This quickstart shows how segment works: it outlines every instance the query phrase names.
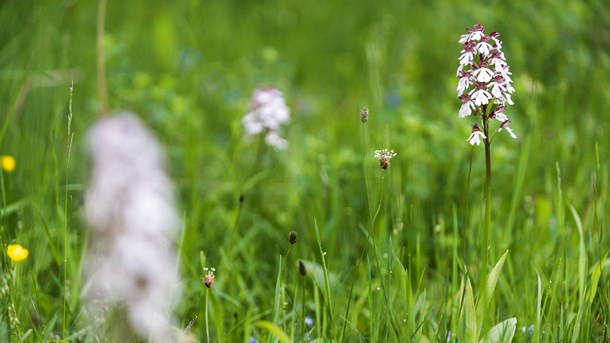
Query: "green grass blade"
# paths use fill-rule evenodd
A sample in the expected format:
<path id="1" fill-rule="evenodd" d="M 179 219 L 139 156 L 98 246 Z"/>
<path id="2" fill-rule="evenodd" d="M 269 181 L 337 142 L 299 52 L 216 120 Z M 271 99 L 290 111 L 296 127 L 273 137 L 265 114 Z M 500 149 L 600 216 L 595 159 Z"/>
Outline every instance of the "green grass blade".
<path id="1" fill-rule="evenodd" d="M 464 295 L 461 317 L 462 326 L 464 331 L 461 336 L 464 339 L 460 339 L 460 341 L 471 342 L 478 342 L 478 329 L 476 312 L 475 308 L 474 297 L 472 287 L 469 278 L 466 278 L 466 283 L 463 289 Z"/>
<path id="2" fill-rule="evenodd" d="M 254 327 L 255 326 L 268 330 L 271 334 L 275 335 L 281 343 L 291 343 L 291 341 L 287 334 L 278 327 L 273 324 L 273 323 L 266 321 L 258 321 L 254 323 Z"/>
<path id="3" fill-rule="evenodd" d="M 589 291 L 588 295 L 588 299 L 589 303 L 593 303 L 593 301 L 597 293 L 599 282 L 604 265 L 607 258 L 608 252 L 602 258 L 593 268 L 591 272 L 591 279 Z"/>
<path id="4" fill-rule="evenodd" d="M 517 318 L 510 318 L 503 321 L 491 328 L 487 334 L 478 343 L 511 343 L 513 339 L 515 333 L 517 322 Z"/>
<path id="5" fill-rule="evenodd" d="M 282 291 L 281 287 L 282 269 L 283 263 L 281 254 L 279 257 L 279 262 L 278 273 L 276 281 L 275 291 L 274 304 L 274 308 L 273 325 L 279 325 L 279 319 L 281 310 L 281 302 L 282 294 L 281 296 Z"/>
<path id="6" fill-rule="evenodd" d="M 582 222 L 576 210 L 572 204 L 569 204 L 569 208 L 573 216 L 579 236 L 579 245 L 578 247 L 579 251 L 578 270 L 579 300 L 584 296 L 586 276 L 587 260 L 587 250 L 586 252 L 584 233 Z"/>
<path id="7" fill-rule="evenodd" d="M 492 297 L 503 266 L 505 260 L 508 254 L 508 251 L 506 251 L 489 274 L 485 286 L 485 290 L 481 295 L 477 302 L 476 309 L 477 320 L 479 327 L 479 333 L 482 328 L 486 315 L 488 311 L 488 307 Z"/>
<path id="8" fill-rule="evenodd" d="M 328 271 L 325 260 L 325 253 L 323 250 L 321 242 L 321 238 L 317 222 L 318 221 L 314 220 L 314 224 L 316 237 L 320 253 L 324 275 L 325 287 L 325 294 L 328 311 L 331 327 L 334 322 L 333 317 L 333 309 L 332 304 L 330 287 L 329 280 Z"/>

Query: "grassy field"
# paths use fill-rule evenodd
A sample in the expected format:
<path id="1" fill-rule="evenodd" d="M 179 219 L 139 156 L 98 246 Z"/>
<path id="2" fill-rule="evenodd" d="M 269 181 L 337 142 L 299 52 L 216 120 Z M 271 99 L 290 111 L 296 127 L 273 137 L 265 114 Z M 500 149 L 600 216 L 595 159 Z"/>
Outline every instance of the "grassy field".
<path id="1" fill-rule="evenodd" d="M 610 249 L 608 196 L 610 143 L 610 8 L 604 0 L 476 1 L 198 1 L 154 2 L 108 0 L 104 44 L 110 109 L 126 109 L 137 114 L 164 146 L 168 172 L 174 182 L 183 229 L 176 243 L 179 254 L 183 296 L 175 308 L 176 330 L 182 332 L 196 316 L 189 331 L 190 339 L 205 342 L 609 342 L 610 288 L 607 254 Z M 0 155 L 14 157 L 14 169 L 5 158 L 1 175 L 0 342 L 56 342 L 155 341 L 134 336 L 117 338 L 112 325 L 93 323 L 82 299 L 84 258 L 90 237 L 83 213 L 84 194 L 89 180 L 90 160 L 84 147 L 89 127 L 100 117 L 96 67 L 97 1 L 28 1 L 6 0 L 0 7 Z M 514 82 L 513 105 L 506 110 L 518 139 L 499 134 L 492 147 L 491 231 L 485 258 L 484 225 L 485 156 L 483 147 L 467 144 L 474 118 L 457 118 L 461 103 L 456 94 L 460 35 L 479 22 L 490 32 L 499 30 Z M 260 139 L 247 139 L 242 124 L 253 90 L 263 85 L 283 91 L 292 121 L 279 131 L 289 142 L 286 150 L 272 149 Z M 15 242 L 30 250 L 26 259 L 15 264 L 5 251 Z M 387 170 L 381 169 L 373 152 L 385 148 L 397 151 Z M 213 288 L 203 285 L 204 268 L 216 268 Z M 369 107 L 369 121 L 361 123 L 361 108 Z M 296 245 L 288 242 L 291 231 L 297 233 Z"/>

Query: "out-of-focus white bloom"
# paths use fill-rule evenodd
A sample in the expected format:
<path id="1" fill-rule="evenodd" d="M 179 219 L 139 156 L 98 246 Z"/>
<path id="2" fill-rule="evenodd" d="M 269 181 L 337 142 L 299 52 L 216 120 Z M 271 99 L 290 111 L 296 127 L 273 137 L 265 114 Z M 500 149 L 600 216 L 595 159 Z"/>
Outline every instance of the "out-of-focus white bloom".
<path id="1" fill-rule="evenodd" d="M 249 111 L 242 120 L 247 136 L 252 136 L 260 134 L 264 134 L 266 143 L 278 149 L 283 149 L 287 147 L 287 141 L 280 136 L 278 132 L 281 124 L 285 124 L 290 121 L 289 110 L 285 103 L 282 92 L 274 88 L 264 88 L 262 87 L 255 90 L 252 96 Z"/>
<path id="2" fill-rule="evenodd" d="M 131 326 L 143 337 L 149 337 L 155 342 L 175 342 L 171 328 L 173 321 L 171 310 L 179 292 L 177 267 L 174 243 L 180 223 L 174 204 L 173 186 L 164 169 L 164 160 L 162 150 L 156 140 L 134 115 L 126 112 L 102 119 L 91 128 L 88 135 L 88 148 L 92 162 L 91 176 L 85 199 L 85 214 L 89 224 L 91 245 L 87 253 L 85 269 L 87 283 L 83 294 L 89 305 L 118 306 L 126 309 Z"/>
<path id="3" fill-rule="evenodd" d="M 481 131 L 477 124 L 473 124 L 472 128 L 472 132 L 468 139 L 466 140 L 472 145 L 480 145 L 481 141 L 481 139 L 485 139 L 486 138 L 485 134 Z"/>
<path id="4" fill-rule="evenodd" d="M 265 141 L 268 145 L 273 146 L 279 149 L 283 149 L 287 148 L 288 144 L 288 142 L 284 139 L 275 131 L 269 131 L 265 137 Z"/>

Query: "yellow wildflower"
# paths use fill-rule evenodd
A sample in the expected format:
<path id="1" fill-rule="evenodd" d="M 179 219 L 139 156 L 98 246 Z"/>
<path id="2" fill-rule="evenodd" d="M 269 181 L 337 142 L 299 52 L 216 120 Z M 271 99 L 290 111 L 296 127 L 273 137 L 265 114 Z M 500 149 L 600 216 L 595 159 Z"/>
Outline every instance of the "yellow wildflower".
<path id="1" fill-rule="evenodd" d="M 19 244 L 9 244 L 7 250 L 7 254 L 11 260 L 15 263 L 18 263 L 26 259 L 27 259 L 28 255 L 29 255 L 29 251 Z"/>
<path id="2" fill-rule="evenodd" d="M 3 170 L 7 172 L 12 172 L 14 171 L 16 166 L 16 162 L 14 158 L 12 156 L 8 155 L 4 155 L 0 156 L 0 162 Z"/>

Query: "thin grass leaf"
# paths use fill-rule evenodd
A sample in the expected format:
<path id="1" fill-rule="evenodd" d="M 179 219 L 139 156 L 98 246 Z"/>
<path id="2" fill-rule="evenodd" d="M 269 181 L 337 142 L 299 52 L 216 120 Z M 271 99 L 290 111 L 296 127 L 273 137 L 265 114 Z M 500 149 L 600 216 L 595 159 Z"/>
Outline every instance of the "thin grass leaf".
<path id="1" fill-rule="evenodd" d="M 540 275 L 541 274 L 537 271 L 536 270 L 537 276 L 537 295 L 536 316 L 536 324 L 535 328 L 541 328 L 541 321 L 542 299 L 542 283 Z M 540 340 L 540 335 L 536 334 L 533 339 L 535 343 L 539 342 Z"/>
<path id="2" fill-rule="evenodd" d="M 485 291 L 478 300 L 476 307 L 477 320 L 479 327 L 479 332 L 481 331 L 486 315 L 488 311 L 488 307 L 494 292 L 499 277 L 505 260 L 507 256 L 509 251 L 507 250 L 502 256 L 495 266 L 489 274 L 485 286 Z"/>
<path id="3" fill-rule="evenodd" d="M 576 210 L 572 204 L 568 204 L 569 208 L 572 214 L 575 221 L 579 236 L 579 259 L 578 264 L 579 300 L 584 296 L 586 276 L 587 256 L 587 251 L 586 251 L 584 234 L 582 222 Z"/>
<path id="4" fill-rule="evenodd" d="M 588 294 L 589 298 L 588 297 L 589 303 L 593 303 L 593 301 L 597 293 L 599 282 L 603 268 L 601 267 L 604 265 L 607 258 L 608 253 L 606 253 L 598 263 L 594 266 L 592 271 L 591 272 L 591 279 L 590 286 Z"/>
<path id="5" fill-rule="evenodd" d="M 325 281 L 324 283 L 325 278 L 323 266 L 313 261 L 301 260 L 305 266 L 307 271 L 307 276 L 312 278 L 315 284 L 319 289 L 323 294 L 325 290 Z M 338 281 L 338 277 L 333 273 L 328 273 L 329 284 L 333 287 L 337 286 Z"/>
<path id="6" fill-rule="evenodd" d="M 511 343 L 515 333 L 517 322 L 517 318 L 509 318 L 499 323 L 490 329 L 486 335 L 478 343 Z"/>
<path id="7" fill-rule="evenodd" d="M 21 342 L 26 342 L 28 337 L 32 334 L 33 330 L 32 329 L 28 329 L 21 338 Z"/>
<path id="8" fill-rule="evenodd" d="M 314 224 L 316 236 L 322 262 L 323 271 L 324 275 L 325 289 L 325 294 L 326 302 L 328 309 L 329 313 L 329 317 L 331 325 L 331 327 L 334 322 L 333 317 L 333 310 L 331 296 L 328 271 L 325 260 L 325 253 L 323 250 L 321 242 L 321 238 L 317 222 L 318 221 L 314 220 Z"/>
<path id="9" fill-rule="evenodd" d="M 17 212 L 18 211 L 27 205 L 32 202 L 33 198 L 29 198 L 21 199 L 21 200 L 8 204 L 0 209 L 0 219 L 2 219 L 13 213 Z"/>
<path id="10" fill-rule="evenodd" d="M 254 323 L 254 325 L 255 326 L 265 329 L 277 337 L 280 342 L 285 343 L 290 343 L 292 342 L 286 333 L 272 323 L 267 321 L 258 321 Z"/>
<path id="11" fill-rule="evenodd" d="M 472 287 L 469 278 L 466 278 L 466 283 L 463 289 L 464 295 L 462 311 L 460 320 L 462 324 L 463 333 L 460 335 L 462 339 L 459 341 L 470 342 L 478 342 L 478 329 L 476 312 Z"/>
<path id="12" fill-rule="evenodd" d="M 49 248 L 54 259 L 57 265 L 61 265 L 62 261 L 57 248 L 54 242 L 54 240 L 51 234 L 49 226 L 47 222 L 42 214 L 40 210 L 37 206 L 34 206 L 34 209 L 37 211 L 40 216 L 43 225 L 45 236 L 49 245 Z"/>
<path id="13" fill-rule="evenodd" d="M 576 343 L 581 341 L 581 328 L 587 319 L 590 315 L 589 311 L 593 300 L 597 291 L 599 280 L 601 273 L 602 269 L 598 267 L 594 269 L 591 278 L 591 280 L 588 297 L 585 297 L 584 292 L 581 297 L 580 304 L 573 331 L 572 332 L 571 342 Z M 606 253 L 598 265 L 601 266 L 607 255 Z M 572 206 L 570 208 L 575 216 L 575 211 Z M 586 325 L 584 330 L 585 334 L 587 332 Z M 580 268 L 580 262 L 579 265 Z"/>
<path id="14" fill-rule="evenodd" d="M 275 291 L 274 302 L 274 309 L 273 324 L 275 325 L 279 325 L 280 307 L 282 295 L 281 294 L 282 291 L 281 288 L 282 268 L 283 264 L 282 257 L 280 254 L 279 258 L 278 275 L 277 275 Z"/>

